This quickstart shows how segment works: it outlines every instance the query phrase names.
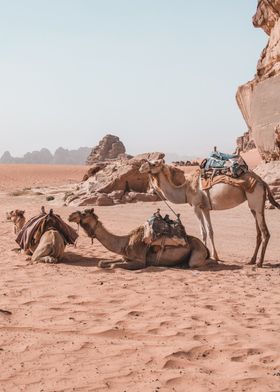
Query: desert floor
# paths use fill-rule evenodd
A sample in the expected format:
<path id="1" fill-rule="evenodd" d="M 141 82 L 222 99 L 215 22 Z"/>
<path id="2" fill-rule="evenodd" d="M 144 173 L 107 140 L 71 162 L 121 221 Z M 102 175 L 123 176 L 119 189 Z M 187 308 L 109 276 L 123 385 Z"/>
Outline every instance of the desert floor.
<path id="1" fill-rule="evenodd" d="M 244 265 L 253 253 L 255 237 L 255 224 L 246 204 L 237 208 L 212 214 L 217 246 L 223 261 L 219 266 L 205 271 L 157 268 L 149 268 L 140 271 L 100 270 L 96 265 L 99 259 L 115 258 L 95 240 L 93 244 L 81 231 L 77 247 L 68 247 L 64 260 L 58 265 L 30 264 L 24 255 L 19 255 L 11 250 L 16 247 L 11 223 L 5 221 L 5 212 L 15 208 L 25 209 L 27 217 L 37 214 L 41 205 L 52 206 L 65 220 L 73 208 L 56 206 L 55 201 L 46 202 L 44 195 L 24 194 L 14 197 L 14 191 L 33 186 L 59 185 L 80 180 L 85 171 L 83 167 L 12 166 L 0 165 L 0 277 L 0 391 L 35 391 L 120 391 L 124 392 L 181 391 L 255 391 L 280 391 L 280 230 L 279 225 L 280 211 L 268 210 L 266 214 L 271 236 L 264 269 Z M 143 223 L 158 207 L 167 212 L 163 203 L 138 203 L 109 207 L 97 207 L 96 211 L 102 221 L 110 230 L 119 234 L 125 233 Z M 174 206 L 181 213 L 188 233 L 199 236 L 197 220 L 189 206 Z"/>

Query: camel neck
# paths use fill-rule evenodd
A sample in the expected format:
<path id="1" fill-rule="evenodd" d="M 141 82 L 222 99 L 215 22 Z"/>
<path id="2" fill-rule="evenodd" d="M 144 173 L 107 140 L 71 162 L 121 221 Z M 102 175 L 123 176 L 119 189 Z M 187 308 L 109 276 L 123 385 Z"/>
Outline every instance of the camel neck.
<path id="1" fill-rule="evenodd" d="M 129 235 L 119 236 L 111 233 L 104 227 L 102 223 L 98 221 L 98 222 L 95 229 L 95 236 L 102 244 L 108 250 L 121 255 L 124 255 L 125 249 L 127 247 L 129 240 Z"/>
<path id="2" fill-rule="evenodd" d="M 186 203 L 186 190 L 184 186 L 182 187 L 177 187 L 170 183 L 170 182 L 162 172 L 161 172 L 156 175 L 156 177 L 157 181 L 153 181 L 153 184 L 156 188 L 159 191 L 164 195 L 166 199 L 175 204 L 182 204 Z"/>

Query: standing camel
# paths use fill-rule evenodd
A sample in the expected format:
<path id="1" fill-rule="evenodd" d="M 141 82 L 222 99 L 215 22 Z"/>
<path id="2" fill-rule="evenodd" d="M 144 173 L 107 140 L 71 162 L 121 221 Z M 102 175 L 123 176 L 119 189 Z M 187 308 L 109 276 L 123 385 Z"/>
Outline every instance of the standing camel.
<path id="1" fill-rule="evenodd" d="M 205 245 L 197 238 L 191 236 L 187 236 L 187 241 L 186 246 L 167 246 L 161 250 L 153 246 L 148 246 L 143 242 L 144 231 L 144 227 L 140 226 L 127 235 L 120 236 L 110 233 L 99 220 L 92 207 L 82 212 L 78 211 L 71 213 L 68 219 L 70 222 L 74 222 L 81 226 L 90 238 L 95 238 L 103 244 L 103 246 L 112 252 L 122 256 L 121 261 L 101 261 L 98 267 L 107 268 L 121 268 L 131 270 L 141 269 L 150 266 L 162 266 L 169 267 L 179 265 L 187 265 L 190 267 L 200 267 L 208 264 L 209 251 Z"/>
<path id="2" fill-rule="evenodd" d="M 249 264 L 255 264 L 257 259 L 258 252 L 261 244 L 261 253 L 257 266 L 262 267 L 267 246 L 270 236 L 265 219 L 264 211 L 266 196 L 276 208 L 280 209 L 280 205 L 275 200 L 267 184 L 259 177 L 254 173 L 247 172 L 248 174 L 257 178 L 257 182 L 252 192 L 246 192 L 242 189 L 229 184 L 219 183 L 214 185 L 207 191 L 202 190 L 200 180 L 197 173 L 190 176 L 180 185 L 175 185 L 172 179 L 171 168 L 165 164 L 164 160 L 145 161 L 140 168 L 140 172 L 149 174 L 152 187 L 162 194 L 169 201 L 176 204 L 182 204 L 187 203 L 193 206 L 196 215 L 200 223 L 201 234 L 205 245 L 206 245 L 208 235 L 211 243 L 211 257 L 218 261 L 218 254 L 215 247 L 213 230 L 210 217 L 210 210 L 223 210 L 233 208 L 247 200 L 250 209 L 255 219 L 257 233 L 255 250 Z"/>

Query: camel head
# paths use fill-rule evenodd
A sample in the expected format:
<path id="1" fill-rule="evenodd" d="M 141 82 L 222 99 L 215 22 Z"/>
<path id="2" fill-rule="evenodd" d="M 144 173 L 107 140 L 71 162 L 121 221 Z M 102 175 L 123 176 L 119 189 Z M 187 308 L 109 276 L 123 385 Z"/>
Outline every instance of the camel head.
<path id="1" fill-rule="evenodd" d="M 14 233 L 17 234 L 18 234 L 21 229 L 22 229 L 24 225 L 26 220 L 24 215 L 25 213 L 25 211 L 16 209 L 6 213 L 6 217 L 9 221 L 13 222 L 14 226 Z"/>
<path id="2" fill-rule="evenodd" d="M 139 170 L 140 173 L 144 174 L 150 174 L 154 175 L 159 173 L 162 169 L 165 163 L 164 159 L 159 159 L 157 160 L 145 161 L 141 166 Z"/>
<path id="3" fill-rule="evenodd" d="M 85 231 L 90 238 L 94 238 L 95 236 L 95 229 L 98 222 L 98 217 L 94 212 L 94 208 L 90 208 L 92 209 L 86 209 L 83 211 L 77 211 L 70 214 L 67 221 L 76 223 L 82 226 Z"/>
<path id="4" fill-rule="evenodd" d="M 26 211 L 17 209 L 6 213 L 6 216 L 7 220 L 14 222 L 14 223 L 20 219 L 25 219 L 24 215 Z"/>

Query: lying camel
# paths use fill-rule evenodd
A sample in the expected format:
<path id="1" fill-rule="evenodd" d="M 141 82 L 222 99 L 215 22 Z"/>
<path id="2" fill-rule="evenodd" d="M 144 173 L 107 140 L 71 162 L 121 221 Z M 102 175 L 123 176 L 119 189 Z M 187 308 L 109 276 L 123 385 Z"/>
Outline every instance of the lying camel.
<path id="1" fill-rule="evenodd" d="M 31 253 L 33 253 L 31 257 L 31 261 L 34 262 L 57 263 L 62 257 L 64 253 L 65 247 L 65 242 L 63 237 L 58 230 L 54 228 L 55 224 L 54 223 L 53 212 L 51 209 L 44 223 L 44 227 L 37 231 L 34 236 L 35 241 L 36 245 L 32 248 L 31 246 Z M 43 234 L 40 233 L 43 232 Z"/>
<path id="2" fill-rule="evenodd" d="M 31 261 L 34 262 L 57 263 L 62 257 L 64 253 L 65 245 L 64 239 L 58 231 L 54 229 L 50 229 L 46 231 L 41 237 L 39 242 L 34 252 L 31 257 Z"/>
<path id="3" fill-rule="evenodd" d="M 264 211 L 266 196 L 276 208 L 280 209 L 280 205 L 275 200 L 269 188 L 268 184 L 255 174 L 249 171 L 249 176 L 257 178 L 257 182 L 254 188 L 253 192 L 246 192 L 242 189 L 228 184 L 220 183 L 216 184 L 210 189 L 206 191 L 202 190 L 200 185 L 192 186 L 199 178 L 196 173 L 190 176 L 180 185 L 175 185 L 172 179 L 171 170 L 173 169 L 165 163 L 163 159 L 152 161 L 146 161 L 139 169 L 140 173 L 146 173 L 150 175 L 151 184 L 154 189 L 162 194 L 165 198 L 173 203 L 180 204 L 188 203 L 194 207 L 194 211 L 199 221 L 204 245 L 209 235 L 212 248 L 211 256 L 218 261 L 218 256 L 214 242 L 214 234 L 210 217 L 210 210 L 223 210 L 233 208 L 247 200 L 250 209 L 255 219 L 257 233 L 255 250 L 253 255 L 249 264 L 255 264 L 260 246 L 261 244 L 261 253 L 257 266 L 262 267 L 266 250 L 270 235 L 266 224 Z"/>
<path id="4" fill-rule="evenodd" d="M 6 213 L 7 220 L 12 221 L 14 225 L 13 228 L 14 234 L 18 234 L 24 225 L 26 221 L 26 219 L 24 215 L 25 211 L 23 210 L 16 209 Z"/>
<path id="5" fill-rule="evenodd" d="M 83 212 L 79 211 L 73 212 L 68 219 L 70 222 L 74 222 L 81 226 L 90 238 L 95 238 L 102 243 L 104 247 L 113 252 L 122 256 L 121 261 L 111 262 L 113 261 L 101 261 L 98 267 L 107 268 L 121 268 L 131 270 L 141 269 L 150 266 L 161 266 L 168 267 L 182 265 L 187 265 L 190 267 L 200 267 L 208 264 L 209 252 L 207 248 L 199 239 L 192 236 L 187 236 L 187 242 L 186 246 L 182 246 L 174 247 L 175 246 L 166 247 L 162 250 L 154 246 L 147 247 L 143 240 L 144 230 L 143 225 L 137 228 L 127 235 L 120 236 L 110 233 L 99 220 L 93 208 L 84 210 Z"/>

